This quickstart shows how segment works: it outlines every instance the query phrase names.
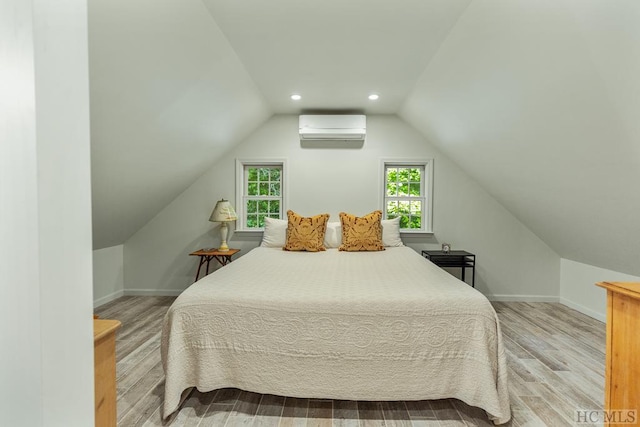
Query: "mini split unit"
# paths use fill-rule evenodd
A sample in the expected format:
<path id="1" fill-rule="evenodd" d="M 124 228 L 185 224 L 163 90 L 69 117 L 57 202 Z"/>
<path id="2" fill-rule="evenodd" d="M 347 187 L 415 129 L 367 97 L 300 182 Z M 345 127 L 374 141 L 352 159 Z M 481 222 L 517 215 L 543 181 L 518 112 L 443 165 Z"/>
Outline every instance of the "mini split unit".
<path id="1" fill-rule="evenodd" d="M 364 141 L 366 134 L 366 115 L 301 115 L 299 118 L 299 133 L 301 141 Z"/>

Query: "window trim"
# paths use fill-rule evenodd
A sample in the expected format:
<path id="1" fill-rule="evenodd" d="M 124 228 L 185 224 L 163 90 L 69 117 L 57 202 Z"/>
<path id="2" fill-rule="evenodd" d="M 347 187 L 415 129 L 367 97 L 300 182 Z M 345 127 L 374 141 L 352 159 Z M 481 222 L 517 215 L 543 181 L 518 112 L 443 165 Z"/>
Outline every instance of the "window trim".
<path id="1" fill-rule="evenodd" d="M 236 222 L 236 228 L 234 232 L 249 233 L 262 233 L 265 228 L 245 228 L 246 216 L 245 207 L 243 202 L 244 190 L 244 170 L 245 166 L 281 166 L 281 195 L 282 199 L 280 207 L 282 215 L 285 215 L 287 210 L 288 191 L 287 172 L 287 160 L 283 158 L 281 159 L 244 159 L 236 158 L 236 190 L 235 188 L 236 199 L 235 208 L 238 218 Z"/>
<path id="2" fill-rule="evenodd" d="M 383 213 L 383 219 L 387 219 L 386 212 L 386 168 L 395 166 L 400 167 L 415 166 L 424 167 L 424 181 L 421 188 L 425 190 L 426 209 L 423 209 L 422 229 L 400 229 L 400 234 L 409 234 L 413 235 L 420 234 L 433 234 L 433 178 L 434 158 L 408 159 L 405 158 L 401 159 L 385 158 L 380 160 L 380 173 L 379 180 L 380 184 L 379 197 L 380 197 L 379 204 Z"/>

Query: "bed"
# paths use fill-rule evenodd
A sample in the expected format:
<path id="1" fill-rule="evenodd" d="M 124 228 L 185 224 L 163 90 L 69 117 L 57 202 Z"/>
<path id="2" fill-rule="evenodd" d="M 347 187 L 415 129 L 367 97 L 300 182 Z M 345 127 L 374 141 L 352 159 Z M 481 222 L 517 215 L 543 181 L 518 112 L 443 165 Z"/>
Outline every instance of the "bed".
<path id="1" fill-rule="evenodd" d="M 203 392 L 226 387 L 293 397 L 383 401 L 456 398 L 484 410 L 496 425 L 510 420 L 506 359 L 497 317 L 489 301 L 480 293 L 439 268 L 408 247 L 392 247 L 380 252 L 339 252 L 336 248 L 317 253 L 289 252 L 269 247 L 258 247 L 236 261 L 193 284 L 179 296 L 169 310 L 164 320 L 161 351 L 166 378 L 163 416 L 168 416 L 179 408 L 184 390 L 194 387 Z"/>

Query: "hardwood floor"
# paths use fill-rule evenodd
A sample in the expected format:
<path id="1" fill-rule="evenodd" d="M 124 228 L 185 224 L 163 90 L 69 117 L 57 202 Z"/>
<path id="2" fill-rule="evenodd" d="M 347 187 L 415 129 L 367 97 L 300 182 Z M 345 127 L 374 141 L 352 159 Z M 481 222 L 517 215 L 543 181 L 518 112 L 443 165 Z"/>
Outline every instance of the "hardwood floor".
<path id="1" fill-rule="evenodd" d="M 207 393 L 192 391 L 179 411 L 166 421 L 161 421 L 160 408 L 163 400 L 164 378 L 160 358 L 160 333 L 163 317 L 174 297 L 124 297 L 96 309 L 101 318 L 119 319 L 123 326 L 117 335 L 116 352 L 117 356 L 118 426 L 271 426 L 292 427 L 447 426 L 491 426 L 483 411 L 453 399 L 430 401 L 384 402 L 340 401 L 290 398 L 252 393 L 234 389 L 223 389 Z M 574 425 L 575 411 L 581 409 L 602 409 L 604 390 L 604 367 L 605 327 L 603 323 L 561 305 L 553 303 L 496 302 L 494 306 L 500 318 L 508 358 L 512 420 L 510 426 L 557 426 Z"/>

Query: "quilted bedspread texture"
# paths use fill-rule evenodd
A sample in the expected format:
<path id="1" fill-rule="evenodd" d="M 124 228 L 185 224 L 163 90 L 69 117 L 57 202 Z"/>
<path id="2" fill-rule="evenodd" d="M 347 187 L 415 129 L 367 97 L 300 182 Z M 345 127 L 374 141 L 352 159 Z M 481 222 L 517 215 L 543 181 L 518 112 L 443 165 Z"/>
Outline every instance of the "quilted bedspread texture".
<path id="1" fill-rule="evenodd" d="M 456 398 L 485 410 L 493 423 L 500 424 L 510 420 L 506 359 L 497 316 L 488 300 L 479 292 L 434 265 L 407 247 L 395 247 L 379 252 L 340 252 L 335 249 L 314 253 L 285 251 L 260 247 L 193 284 L 178 297 L 166 315 L 163 327 L 161 352 L 166 376 L 163 413 L 165 417 L 178 409 L 183 391 L 193 386 L 204 392 L 225 387 L 234 387 L 254 392 L 296 397 L 360 400 L 411 400 Z"/>

